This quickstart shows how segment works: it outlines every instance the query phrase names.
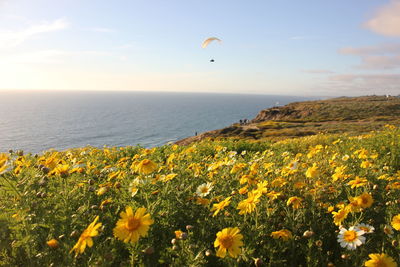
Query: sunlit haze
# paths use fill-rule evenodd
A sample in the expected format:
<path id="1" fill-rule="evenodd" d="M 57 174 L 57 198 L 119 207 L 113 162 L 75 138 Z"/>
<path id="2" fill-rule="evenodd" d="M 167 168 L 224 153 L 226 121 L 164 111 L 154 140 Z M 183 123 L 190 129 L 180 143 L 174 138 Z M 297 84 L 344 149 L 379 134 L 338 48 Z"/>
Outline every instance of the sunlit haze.
<path id="1" fill-rule="evenodd" d="M 13 90 L 91 90 L 244 93 L 321 96 L 386 94 L 400 94 L 400 0 L 384 1 L 346 0 L 324 1 L 319 0 L 301 1 L 278 0 L 238 1 L 226 0 L 214 1 L 172 0 L 168 1 L 44 0 L 0 0 L 0 89 Z M 219 37 L 223 42 L 212 42 L 205 49 L 200 46 L 207 37 Z"/>

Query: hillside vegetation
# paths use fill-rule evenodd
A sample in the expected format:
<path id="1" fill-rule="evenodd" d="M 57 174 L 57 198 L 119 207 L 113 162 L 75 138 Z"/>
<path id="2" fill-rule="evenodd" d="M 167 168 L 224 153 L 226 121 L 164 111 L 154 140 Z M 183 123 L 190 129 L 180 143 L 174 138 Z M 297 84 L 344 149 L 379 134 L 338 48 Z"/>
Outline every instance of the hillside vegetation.
<path id="1" fill-rule="evenodd" d="M 347 133 L 351 135 L 355 135 L 371 131 L 380 129 L 386 124 L 400 125 L 400 97 L 387 96 L 366 96 L 362 97 L 342 97 L 325 100 L 298 102 L 279 107 L 275 107 L 263 110 L 249 123 L 243 125 L 236 123 L 228 127 L 218 130 L 203 133 L 198 136 L 191 137 L 178 141 L 177 144 L 187 144 L 207 138 L 228 138 L 258 140 L 283 140 L 281 139 L 313 135 L 320 133 Z"/>
<path id="2" fill-rule="evenodd" d="M 62 151 L 48 151 L 40 155 L 33 155 L 13 152 L 0 155 L 0 266 L 364 266 L 384 266 L 395 266 L 394 262 L 400 263 L 400 129 L 388 124 L 384 130 L 356 136 L 329 134 L 321 134 L 276 142 L 252 142 L 240 140 L 205 141 L 186 146 L 168 145 L 151 149 L 139 147 L 101 148 L 87 147 Z M 299 123 L 301 122 L 279 122 L 253 121 L 266 127 L 275 127 L 275 123 Z M 303 123 L 317 123 L 313 119 Z"/>

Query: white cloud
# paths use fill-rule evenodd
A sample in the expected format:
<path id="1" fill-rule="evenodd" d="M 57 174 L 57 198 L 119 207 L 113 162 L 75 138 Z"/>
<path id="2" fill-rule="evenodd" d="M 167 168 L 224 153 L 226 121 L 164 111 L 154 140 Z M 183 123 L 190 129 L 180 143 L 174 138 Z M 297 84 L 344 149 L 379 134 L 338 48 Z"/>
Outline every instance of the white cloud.
<path id="1" fill-rule="evenodd" d="M 400 74 L 340 74 L 336 75 L 332 75 L 330 78 L 331 81 L 352 82 L 356 82 L 365 81 L 378 83 L 379 82 L 396 82 L 400 81 Z"/>
<path id="2" fill-rule="evenodd" d="M 346 91 L 359 94 L 371 93 L 382 94 L 399 94 L 400 90 L 400 74 L 341 74 L 337 75 L 333 75 L 329 77 L 329 82 L 325 85 L 332 90 L 341 91 Z"/>
<path id="3" fill-rule="evenodd" d="M 357 47 L 346 47 L 339 50 L 339 53 L 347 55 L 355 55 L 361 57 L 361 64 L 354 67 L 361 69 L 370 69 L 383 70 L 400 68 L 400 43 L 387 43 L 373 46 Z"/>
<path id="4" fill-rule="evenodd" d="M 384 6 L 380 8 L 370 20 L 365 23 L 365 26 L 369 29 L 377 33 L 382 35 L 389 36 L 400 37 L 400 0 L 392 0 L 391 2 Z"/>
<path id="5" fill-rule="evenodd" d="M 17 31 L 10 31 L 0 30 L 0 48 L 6 48 L 18 46 L 27 40 L 37 35 L 50 32 L 62 30 L 68 28 L 69 24 L 67 20 L 62 18 L 63 19 L 58 19 L 52 22 L 44 22 L 36 24 L 32 24 L 25 29 Z"/>
<path id="6" fill-rule="evenodd" d="M 387 54 L 400 53 L 400 43 L 384 43 L 386 44 L 381 44 L 373 46 L 357 47 L 349 47 L 341 48 L 338 52 L 342 54 L 355 55 L 382 55 Z"/>
<path id="7" fill-rule="evenodd" d="M 362 59 L 362 63 L 358 67 L 358 68 L 365 69 L 381 69 L 383 70 L 400 68 L 400 55 L 395 55 L 397 56 L 364 56 Z"/>

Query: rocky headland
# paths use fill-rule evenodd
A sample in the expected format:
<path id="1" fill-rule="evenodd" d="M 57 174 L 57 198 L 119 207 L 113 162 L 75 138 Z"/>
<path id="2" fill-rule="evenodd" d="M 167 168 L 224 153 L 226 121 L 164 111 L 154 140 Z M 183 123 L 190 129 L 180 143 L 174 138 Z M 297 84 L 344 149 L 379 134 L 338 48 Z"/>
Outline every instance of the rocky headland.
<path id="1" fill-rule="evenodd" d="M 238 139 L 267 140 L 279 140 L 323 133 L 344 134 L 360 134 L 380 129 L 386 124 L 400 125 L 400 96 L 363 96 L 359 97 L 341 97 L 323 100 L 296 102 L 283 106 L 270 108 L 260 111 L 255 118 L 246 123 L 235 123 L 227 127 L 220 129 L 206 132 L 177 141 L 176 144 L 181 145 L 185 145 L 206 139 L 212 139 L 229 138 Z"/>

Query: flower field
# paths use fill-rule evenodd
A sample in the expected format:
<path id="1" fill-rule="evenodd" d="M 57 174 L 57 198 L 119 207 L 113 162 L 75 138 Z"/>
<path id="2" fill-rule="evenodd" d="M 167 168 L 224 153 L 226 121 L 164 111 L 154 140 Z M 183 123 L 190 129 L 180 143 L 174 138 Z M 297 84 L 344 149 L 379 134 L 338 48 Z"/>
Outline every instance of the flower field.
<path id="1" fill-rule="evenodd" d="M 384 130 L 360 136 L 334 135 L 318 135 L 275 142 L 223 141 L 204 141 L 187 146 L 167 145 L 151 149 L 132 147 L 77 148 L 64 151 L 49 151 L 36 155 L 13 152 L 0 154 L 0 266 L 7 266 L 396 266 L 400 261 L 400 129 L 388 124 Z"/>

